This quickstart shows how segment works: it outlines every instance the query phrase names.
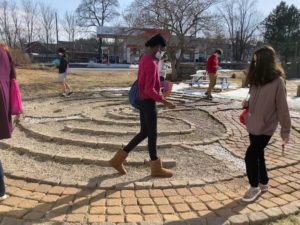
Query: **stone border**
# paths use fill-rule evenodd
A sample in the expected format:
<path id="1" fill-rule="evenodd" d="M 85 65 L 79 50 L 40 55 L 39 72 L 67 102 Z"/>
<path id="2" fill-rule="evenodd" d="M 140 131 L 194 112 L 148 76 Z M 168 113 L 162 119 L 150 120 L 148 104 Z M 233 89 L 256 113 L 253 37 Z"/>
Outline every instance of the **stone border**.
<path id="1" fill-rule="evenodd" d="M 32 130 L 28 128 L 21 123 L 19 123 L 18 126 L 20 130 L 41 141 L 54 142 L 73 145 L 86 146 L 93 148 L 105 147 L 110 148 L 118 148 L 123 145 L 125 145 L 128 143 L 115 143 L 95 142 L 91 142 L 83 141 L 72 139 L 67 139 L 59 137 L 45 135 Z M 157 146 L 162 148 L 166 148 L 174 146 L 187 145 L 196 145 L 207 144 L 211 144 L 220 140 L 224 140 L 228 138 L 229 135 L 230 137 L 230 133 L 226 133 L 218 137 L 214 137 L 205 139 L 202 141 L 177 142 L 158 144 Z M 141 146 L 137 146 L 137 149 L 147 150 L 147 146 L 145 145 L 139 145 Z"/>
<path id="2" fill-rule="evenodd" d="M 97 135 L 110 135 L 114 134 L 119 135 L 136 135 L 137 132 L 135 131 L 112 131 L 96 130 L 92 129 L 75 127 L 66 125 L 62 131 L 66 131 L 68 132 L 81 134 L 82 133 L 87 133 Z M 189 134 L 195 131 L 195 129 L 187 129 L 189 130 L 175 131 L 162 131 L 158 134 L 161 136 L 164 136 L 178 134 Z"/>
<path id="3" fill-rule="evenodd" d="M 25 154 L 31 157 L 41 157 L 42 159 L 51 160 L 58 163 L 65 162 L 76 164 L 87 164 L 96 165 L 104 167 L 110 167 L 109 160 L 109 159 L 90 158 L 88 157 L 75 157 L 68 155 L 53 155 L 42 152 L 33 151 L 22 147 L 18 147 L 8 144 L 4 143 L 0 143 L 0 146 L 4 148 L 10 149 L 17 153 L 21 155 Z M 124 165 L 130 165 L 135 166 L 148 165 L 149 163 L 150 162 L 146 159 L 142 160 L 134 160 L 130 159 L 125 161 Z M 176 165 L 176 161 L 171 159 L 163 159 L 164 165 L 165 167 L 170 168 L 175 167 Z"/>
<path id="4" fill-rule="evenodd" d="M 228 225 L 237 225 L 244 224 L 255 225 L 259 225 L 268 222 L 272 222 L 290 215 L 295 215 L 299 213 L 300 211 L 300 201 L 296 201 L 279 207 L 273 207 L 262 211 L 254 212 L 244 215 L 236 215 L 232 216 L 226 221 Z"/>
<path id="5" fill-rule="evenodd" d="M 136 182 L 131 182 L 133 183 L 128 182 L 125 186 L 123 183 L 119 184 L 101 183 L 100 184 L 94 183 L 85 182 L 79 181 L 76 185 L 69 183 L 65 183 L 54 179 L 50 177 L 42 180 L 30 177 L 25 177 L 18 174 L 18 172 L 14 172 L 12 173 L 6 173 L 6 177 L 14 179 L 23 180 L 30 182 L 36 182 L 34 183 L 53 185 L 53 186 L 60 185 L 68 187 L 87 188 L 97 188 L 100 190 L 134 190 L 157 189 L 161 189 L 182 188 L 201 187 L 210 184 L 215 184 L 219 182 L 230 181 L 234 179 L 244 177 L 243 175 L 228 177 L 223 178 L 218 180 L 214 179 L 205 179 L 189 180 L 185 181 L 181 180 L 163 181 L 158 181 Z"/>
<path id="6" fill-rule="evenodd" d="M 119 148 L 122 146 L 128 144 L 126 143 L 119 143 L 91 142 L 83 141 L 72 139 L 67 139 L 59 137 L 45 135 L 29 129 L 25 126 L 20 123 L 19 122 L 18 127 L 19 129 L 34 138 L 41 141 L 54 142 L 60 143 L 67 144 L 82 146 L 86 146 L 97 149 L 98 148 L 105 147 L 109 149 L 113 149 L 111 151 L 113 152 L 115 148 Z M 159 144 L 156 146 L 163 148 L 165 148 L 179 145 L 181 143 L 176 143 L 172 142 L 174 143 L 169 143 Z M 147 150 L 147 145 L 141 145 L 137 147 L 137 149 L 146 150 Z"/>

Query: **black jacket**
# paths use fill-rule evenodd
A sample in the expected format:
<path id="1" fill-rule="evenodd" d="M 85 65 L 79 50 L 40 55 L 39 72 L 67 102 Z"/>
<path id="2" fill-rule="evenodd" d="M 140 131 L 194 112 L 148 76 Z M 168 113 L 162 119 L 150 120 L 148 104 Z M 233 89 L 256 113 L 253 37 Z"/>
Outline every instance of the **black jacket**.
<path id="1" fill-rule="evenodd" d="M 68 63 L 68 61 L 64 58 L 66 57 L 61 57 L 59 67 L 58 65 L 59 73 L 65 73 L 67 71 Z"/>

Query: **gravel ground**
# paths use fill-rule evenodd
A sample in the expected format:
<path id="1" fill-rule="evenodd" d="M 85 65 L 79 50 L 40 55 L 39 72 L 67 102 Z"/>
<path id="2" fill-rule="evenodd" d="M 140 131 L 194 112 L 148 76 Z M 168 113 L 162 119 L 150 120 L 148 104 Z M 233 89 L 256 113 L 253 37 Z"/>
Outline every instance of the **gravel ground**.
<path id="1" fill-rule="evenodd" d="M 2 149 L 0 152 L 0 156 L 7 173 L 17 172 L 24 177 L 33 178 L 38 178 L 42 180 L 46 179 L 50 177 L 55 180 L 83 182 L 88 182 L 96 179 L 100 182 L 104 181 L 107 177 L 111 177 L 110 182 L 116 183 L 134 181 L 148 176 L 150 171 L 145 165 L 141 166 L 126 166 L 130 172 L 125 176 L 116 176 L 115 172 L 110 167 L 103 167 L 95 165 L 60 163 L 42 159 L 43 158 L 35 158 L 25 155 L 20 155 L 11 150 L 6 150 Z M 175 159 L 177 164 L 175 168 L 174 168 L 176 175 L 169 179 L 162 179 L 165 180 L 179 180 L 208 179 L 220 179 L 225 176 L 234 176 L 239 174 L 239 168 L 234 169 L 229 166 L 230 162 L 226 160 L 217 160 L 202 152 L 210 148 L 213 146 L 203 146 L 203 149 L 199 151 L 183 149 L 179 147 L 176 147 L 162 151 L 158 150 L 159 155 L 162 159 L 170 158 Z M 145 158 L 148 154 L 145 152 L 132 152 L 132 155 L 136 155 L 133 157 L 141 157 Z"/>
<path id="2" fill-rule="evenodd" d="M 231 153 L 220 145 L 218 144 L 214 144 L 209 148 L 205 149 L 204 152 L 209 155 L 213 155 L 218 157 L 219 158 L 227 161 L 230 162 L 230 167 L 239 169 L 240 170 L 245 172 L 245 163 L 243 159 L 236 157 Z M 203 146 L 199 145 L 201 146 L 195 146 L 195 149 L 204 151 L 203 150 Z"/>
<path id="3" fill-rule="evenodd" d="M 66 139 L 81 140 L 81 141 L 94 142 L 103 143 L 101 142 L 110 143 L 118 143 L 120 144 L 129 142 L 133 136 L 132 134 L 117 135 L 111 134 L 95 135 L 87 132 L 78 134 L 79 133 L 73 133 L 63 130 L 68 123 L 69 122 L 61 122 L 59 123 L 52 123 L 34 124 L 30 124 L 29 129 L 41 134 L 43 134 L 49 137 L 57 137 Z M 224 133 L 225 133 L 225 128 L 221 129 L 222 127 L 214 121 L 206 117 L 205 124 L 197 123 L 198 125 L 195 132 L 188 134 L 174 134 L 163 136 L 158 135 L 157 140 L 158 144 L 163 143 L 182 142 L 189 143 L 195 141 L 200 141 L 206 138 L 215 137 Z M 161 124 L 159 130 L 164 130 L 166 131 L 171 130 L 175 130 L 183 131 L 182 127 L 178 126 L 179 125 L 175 126 L 175 129 L 173 127 L 168 129 L 167 125 L 172 126 L 174 126 L 170 124 Z"/>
<path id="4" fill-rule="evenodd" d="M 67 99 L 53 98 L 26 101 L 25 108 L 25 120 L 21 119 L 21 123 L 35 132 L 49 136 L 92 142 L 120 143 L 126 143 L 134 136 L 131 134 L 123 135 L 105 134 L 101 135 L 85 132 L 84 129 L 99 131 L 131 131 L 136 132 L 139 128 L 138 113 L 123 102 L 128 100 L 120 96 L 120 94 L 107 91 L 107 93 L 79 94 Z M 16 172 L 21 176 L 35 178 L 60 180 L 66 183 L 71 183 L 96 181 L 100 183 L 107 182 L 114 183 L 131 182 L 142 179 L 148 181 L 149 169 L 146 165 L 139 166 L 127 165 L 130 172 L 125 176 L 118 176 L 111 168 L 98 165 L 88 165 L 81 163 L 71 163 L 69 156 L 104 159 L 110 159 L 117 149 L 93 148 L 37 139 L 33 138 L 30 134 L 26 135 L 16 127 L 13 139 L 4 141 L 14 146 L 10 149 L 0 151 L 0 156 L 8 173 Z M 158 155 L 164 160 L 176 160 L 175 171 L 176 175 L 168 180 L 193 180 L 198 179 L 215 180 L 240 175 L 243 169 L 239 161 L 232 156 L 218 144 L 198 146 L 195 148 L 183 148 L 179 146 L 158 148 Z M 191 111 L 172 111 L 164 112 L 162 106 L 158 105 L 159 116 L 158 125 L 159 132 L 187 130 L 191 128 L 190 123 L 195 125 L 197 131 L 187 134 L 158 135 L 158 143 L 170 143 L 181 142 L 190 143 L 220 136 L 226 132 L 224 126 L 214 119 L 207 113 L 201 110 L 195 109 Z M 28 154 L 20 155 L 14 147 L 21 147 L 36 153 L 46 153 L 50 155 L 66 156 L 66 160 L 62 162 L 52 161 L 39 157 L 33 157 L 37 154 Z M 141 161 L 149 158 L 147 150 L 136 150 L 129 155 L 128 160 Z M 73 133 L 65 129 L 65 126 L 81 128 L 83 132 Z M 112 124 L 101 124 L 101 120 L 107 120 Z M 216 103 L 203 103 L 205 107 Z M 162 118 L 169 116 L 178 118 L 174 119 Z M 184 104 L 178 108 L 185 108 Z M 142 145 L 147 145 L 146 140 Z M 125 123 L 133 123 L 132 126 Z M 82 120 L 84 118 L 93 120 Z M 199 100 L 199 105 L 203 104 Z"/>
<path id="5" fill-rule="evenodd" d="M 123 131 L 123 132 L 127 131 L 131 131 L 138 132 L 140 129 L 139 125 L 140 124 L 131 126 L 118 124 L 105 125 L 105 124 L 102 125 L 96 124 L 92 121 L 87 121 L 74 120 L 70 121 L 62 122 L 63 124 L 68 126 L 73 127 L 84 129 L 88 129 L 98 131 L 107 131 L 111 132 L 116 131 Z M 159 118 L 158 121 L 158 132 L 166 132 L 170 131 L 170 125 L 169 125 L 171 122 L 165 119 Z M 173 119 L 172 128 L 172 129 L 177 131 L 182 130 L 186 130 L 191 129 L 191 126 L 178 120 L 174 120 L 177 122 L 175 124 Z"/>
<path id="6" fill-rule="evenodd" d="M 194 135 L 196 139 L 200 140 L 204 138 L 215 137 L 217 137 L 225 133 L 226 133 L 225 127 L 216 120 L 209 116 L 209 114 L 200 110 L 194 110 L 190 111 L 169 112 L 166 114 L 180 119 L 184 119 L 189 121 L 195 124 L 196 128 Z"/>

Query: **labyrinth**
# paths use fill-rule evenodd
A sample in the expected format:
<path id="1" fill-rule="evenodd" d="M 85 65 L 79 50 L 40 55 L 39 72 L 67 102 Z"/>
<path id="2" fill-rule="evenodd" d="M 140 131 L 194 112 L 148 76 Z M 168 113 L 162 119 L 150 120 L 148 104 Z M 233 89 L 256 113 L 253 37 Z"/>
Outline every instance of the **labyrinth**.
<path id="1" fill-rule="evenodd" d="M 15 139 L 6 142 L 11 147 L 1 153 L 8 173 L 17 176 L 68 185 L 82 185 L 112 188 L 119 183 L 126 182 L 133 184 L 146 177 L 147 181 L 161 183 L 161 179 L 148 178 L 149 172 L 147 145 L 146 140 L 131 153 L 126 165 L 130 171 L 127 176 L 116 176 L 115 171 L 109 167 L 108 161 L 118 149 L 125 145 L 139 130 L 139 116 L 137 111 L 130 107 L 127 101 L 127 93 L 99 92 L 96 93 L 83 93 L 73 97 L 64 99 L 58 98 L 40 99 L 32 100 L 26 104 L 25 114 L 20 118 L 15 131 Z M 241 175 L 239 168 L 228 167 L 226 161 L 213 157 L 208 153 L 212 145 L 221 149 L 218 140 L 225 140 L 229 135 L 226 131 L 226 127 L 205 109 L 212 106 L 217 106 L 217 103 L 199 102 L 195 99 L 185 99 L 180 96 L 173 98 L 179 108 L 172 111 L 158 107 L 159 116 L 158 123 L 158 152 L 166 167 L 173 168 L 176 172 L 176 176 L 166 181 L 194 181 L 201 178 L 208 181 L 213 180 L 220 180 Z M 188 107 L 194 102 L 197 107 Z"/>
<path id="2" fill-rule="evenodd" d="M 243 160 L 248 144 L 248 135 L 245 127 L 239 123 L 240 103 L 227 99 L 217 99 L 213 101 L 205 101 L 199 97 L 185 94 L 174 93 L 171 99 L 178 106 L 173 110 L 168 110 L 158 103 L 158 137 L 157 144 L 158 154 L 165 166 L 175 171 L 175 175 L 171 178 L 154 178 L 150 177 L 149 157 L 147 149 L 147 141 L 142 142 L 135 150 L 130 153 L 125 165 L 128 170 L 128 174 L 121 176 L 109 166 L 108 161 L 118 149 L 127 144 L 139 130 L 139 113 L 128 104 L 128 92 L 124 90 L 103 90 L 99 91 L 77 93 L 68 98 L 48 97 L 29 99 L 25 101 L 25 113 L 15 121 L 14 138 L 0 143 L 0 156 L 5 168 L 8 179 L 17 179 L 44 185 L 70 187 L 82 189 L 103 190 L 109 191 L 126 190 L 194 188 L 210 185 L 217 185 L 226 182 L 233 182 L 240 188 L 245 175 L 245 170 Z M 292 112 L 293 129 L 291 135 L 291 140 L 283 156 L 281 149 L 281 141 L 277 131 L 266 150 L 266 159 L 271 172 L 286 168 L 297 166 L 300 160 L 300 116 L 298 112 Z"/>

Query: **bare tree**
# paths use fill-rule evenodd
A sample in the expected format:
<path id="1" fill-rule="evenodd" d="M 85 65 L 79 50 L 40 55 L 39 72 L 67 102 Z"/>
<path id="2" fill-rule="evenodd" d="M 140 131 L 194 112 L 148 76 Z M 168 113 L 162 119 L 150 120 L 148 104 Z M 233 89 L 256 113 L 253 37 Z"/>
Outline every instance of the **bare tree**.
<path id="1" fill-rule="evenodd" d="M 17 6 L 15 2 L 13 1 L 2 0 L 1 2 L 0 0 L 0 32 L 2 40 L 11 48 L 16 48 L 18 44 L 18 43 L 21 39 L 21 24 L 20 20 Z"/>
<path id="2" fill-rule="evenodd" d="M 12 34 L 13 48 L 16 48 L 17 46 L 17 42 L 19 42 L 21 48 L 22 43 L 21 38 L 21 22 L 19 10 L 16 4 L 16 2 L 12 1 L 11 4 L 10 9 L 10 13 L 12 20 L 11 32 Z"/>
<path id="3" fill-rule="evenodd" d="M 78 18 L 78 22 L 79 26 L 86 27 L 99 27 L 104 26 L 105 22 L 115 18 L 115 17 L 119 15 L 118 11 L 117 13 L 117 8 L 119 4 L 117 0 L 82 0 L 81 4 L 78 7 L 76 11 Z M 99 47 L 99 62 L 103 61 L 102 60 L 102 38 L 100 38 L 98 44 L 99 44 L 98 49 Z"/>
<path id="4" fill-rule="evenodd" d="M 136 2 L 134 2 L 122 12 L 122 16 L 125 26 L 129 28 L 137 28 L 141 26 L 143 25 L 141 24 L 139 24 L 138 15 L 137 13 L 141 10 L 138 7 Z M 137 11 L 131 11 L 133 10 L 139 10 Z"/>
<path id="5" fill-rule="evenodd" d="M 118 0 L 82 0 L 81 4 L 78 7 L 76 11 L 78 18 L 79 25 L 83 26 L 90 27 L 104 26 L 104 23 L 109 20 L 114 18 L 114 17 L 120 15 L 117 11 L 117 7 L 119 6 Z"/>
<path id="6" fill-rule="evenodd" d="M 245 54 L 249 45 L 253 40 L 255 33 L 258 29 L 262 21 L 261 17 L 259 13 L 256 9 L 256 5 L 257 1 L 255 0 L 228 0 L 223 3 L 219 11 L 222 19 L 223 19 L 225 27 L 227 28 L 227 34 L 232 46 L 232 58 L 236 61 L 245 61 Z"/>
<path id="7" fill-rule="evenodd" d="M 66 11 L 64 15 L 64 18 L 62 22 L 62 26 L 64 30 L 67 34 L 68 35 L 68 39 L 70 42 L 74 42 L 75 40 L 76 35 L 78 30 L 77 29 L 77 25 L 76 14 L 73 12 Z"/>
<path id="8" fill-rule="evenodd" d="M 1 37 L 6 44 L 10 47 L 12 47 L 12 39 L 10 31 L 10 26 L 9 17 L 10 19 L 9 12 L 9 4 L 7 0 L 4 0 L 0 2 L 0 21 Z"/>
<path id="9" fill-rule="evenodd" d="M 132 26 L 143 27 L 149 27 L 160 28 L 169 31 L 171 35 L 176 37 L 175 41 L 169 40 L 167 49 L 171 60 L 172 68 L 172 73 L 173 79 L 177 79 L 179 66 L 183 59 L 183 56 L 191 40 L 194 39 L 197 33 L 204 29 L 209 29 L 209 24 L 211 17 L 208 10 L 215 4 L 219 2 L 219 0 L 163 0 L 165 1 L 157 0 L 135 0 L 129 7 L 127 11 L 127 23 L 130 22 Z"/>
<path id="10" fill-rule="evenodd" d="M 52 39 L 54 34 L 55 22 L 55 9 L 54 9 L 49 5 L 47 5 L 43 3 L 39 3 L 40 9 L 40 20 L 42 27 L 43 31 L 43 38 L 46 43 L 47 48 L 49 48 L 49 44 Z M 48 58 L 48 50 L 47 53 L 46 58 Z"/>
<path id="11" fill-rule="evenodd" d="M 25 23 L 26 29 L 26 39 L 28 43 L 31 43 L 33 40 L 33 35 L 35 27 L 35 25 L 38 9 L 38 4 L 32 0 L 22 0 L 23 12 L 24 13 L 23 18 Z"/>

